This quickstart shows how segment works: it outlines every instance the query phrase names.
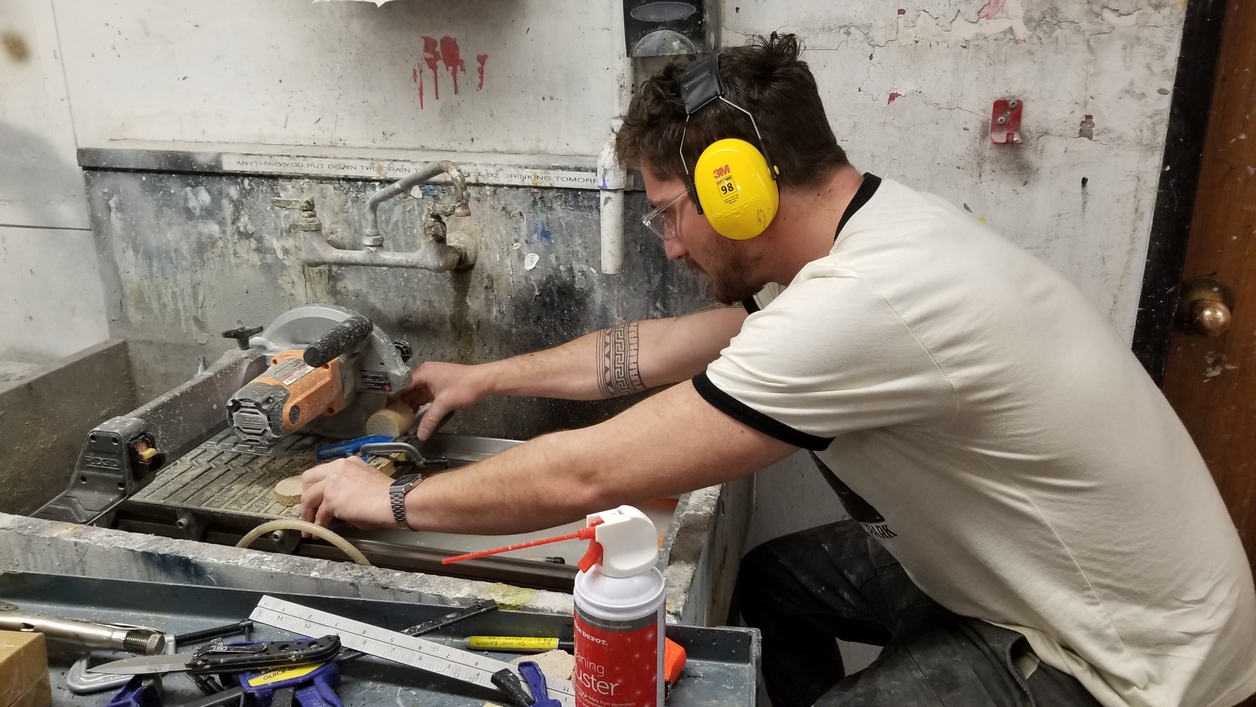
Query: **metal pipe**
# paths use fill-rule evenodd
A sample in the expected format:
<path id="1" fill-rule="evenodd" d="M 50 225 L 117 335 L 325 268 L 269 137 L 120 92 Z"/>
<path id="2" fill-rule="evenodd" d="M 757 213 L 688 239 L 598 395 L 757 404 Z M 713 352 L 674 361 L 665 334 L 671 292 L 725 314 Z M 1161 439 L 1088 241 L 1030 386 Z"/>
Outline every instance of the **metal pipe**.
<path id="1" fill-rule="evenodd" d="M 449 174 L 454 187 L 456 205 L 452 213 L 456 216 L 466 216 L 470 214 L 465 177 L 455 164 L 449 161 L 439 161 L 410 174 L 372 194 L 368 201 L 367 223 L 364 232 L 363 244 L 369 248 L 376 248 L 382 245 L 383 240 L 378 228 L 377 211 L 381 203 L 404 193 L 416 186 L 426 182 L 443 172 Z"/>
<path id="2" fill-rule="evenodd" d="M 117 624 L 71 619 L 64 619 L 12 612 L 0 613 L 0 629 L 24 632 L 39 632 L 50 638 L 73 643 L 83 647 L 119 650 L 146 655 L 157 655 L 165 650 L 165 634 L 154 629 L 126 624 Z"/>
<path id="3" fill-rule="evenodd" d="M 351 265 L 397 267 L 426 269 L 436 272 L 443 272 L 468 267 L 474 264 L 476 257 L 476 249 L 472 238 L 458 233 L 450 233 L 448 237 L 453 243 L 431 243 L 430 247 L 411 252 L 384 251 L 367 248 L 355 250 L 344 250 L 335 248 L 328 243 L 320 231 L 304 231 L 301 259 L 304 264 L 312 266 L 329 265 Z"/>

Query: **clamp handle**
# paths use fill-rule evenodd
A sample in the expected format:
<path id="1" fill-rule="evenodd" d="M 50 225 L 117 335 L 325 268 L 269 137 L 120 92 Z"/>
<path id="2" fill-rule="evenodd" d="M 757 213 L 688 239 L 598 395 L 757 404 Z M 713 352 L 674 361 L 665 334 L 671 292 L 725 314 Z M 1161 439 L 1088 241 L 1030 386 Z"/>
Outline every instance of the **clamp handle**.
<path id="1" fill-rule="evenodd" d="M 265 329 L 261 326 L 241 326 L 221 333 L 222 338 L 234 339 L 241 350 L 248 350 L 250 346 L 249 341 L 251 337 L 260 333 Z"/>
<path id="2" fill-rule="evenodd" d="M 534 699 L 533 707 L 561 707 L 561 703 L 557 700 L 549 697 L 548 689 L 544 675 L 538 663 L 534 661 L 521 661 L 518 665 L 518 669 L 526 681 Z"/>
<path id="3" fill-rule="evenodd" d="M 511 703 L 517 707 L 531 707 L 535 702 L 524 689 L 519 677 L 509 668 L 503 668 L 492 675 L 489 680 L 509 698 Z"/>
<path id="4" fill-rule="evenodd" d="M 414 445 L 402 442 L 391 441 L 393 442 L 379 442 L 363 444 L 357 450 L 360 455 L 383 455 L 395 453 L 403 453 L 416 467 L 421 469 L 430 466 L 441 466 L 448 467 L 448 460 L 444 458 L 425 458 Z"/>

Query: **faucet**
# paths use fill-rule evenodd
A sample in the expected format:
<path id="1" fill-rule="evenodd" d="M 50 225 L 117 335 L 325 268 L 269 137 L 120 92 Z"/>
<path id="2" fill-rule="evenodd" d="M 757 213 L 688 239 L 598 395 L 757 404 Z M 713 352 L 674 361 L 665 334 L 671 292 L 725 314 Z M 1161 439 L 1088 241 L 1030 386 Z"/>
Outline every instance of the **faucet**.
<path id="1" fill-rule="evenodd" d="M 346 249 L 329 242 L 316 212 L 312 198 L 296 199 L 272 198 L 272 204 L 279 208 L 301 210 L 301 215 L 296 228 L 303 234 L 299 259 L 306 265 L 316 266 L 333 264 L 417 268 L 440 272 L 470 268 L 475 264 L 477 252 L 476 245 L 470 237 L 458 232 L 449 233 L 444 219 L 450 216 L 466 217 L 470 215 L 465 177 L 453 162 L 439 161 L 376 191 L 368 200 L 367 223 L 362 239 L 363 247 L 359 249 Z M 454 187 L 455 197 L 453 203 L 431 203 L 427 209 L 423 229 L 427 242 L 414 252 L 382 251 L 383 237 L 379 232 L 377 212 L 380 204 L 428 181 L 441 173 L 449 174 Z"/>

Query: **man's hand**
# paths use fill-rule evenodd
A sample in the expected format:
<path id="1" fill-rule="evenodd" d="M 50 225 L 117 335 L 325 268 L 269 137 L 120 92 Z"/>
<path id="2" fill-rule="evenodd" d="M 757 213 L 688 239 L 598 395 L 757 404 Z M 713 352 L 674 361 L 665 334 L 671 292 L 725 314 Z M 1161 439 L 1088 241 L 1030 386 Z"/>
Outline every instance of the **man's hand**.
<path id="1" fill-rule="evenodd" d="M 488 395 L 488 389 L 480 366 L 465 365 L 437 362 L 425 362 L 413 372 L 411 382 L 399 393 L 399 397 L 414 410 L 430 401 L 431 405 L 418 424 L 417 438 L 426 441 L 440 421 L 450 413 L 470 407 Z"/>
<path id="2" fill-rule="evenodd" d="M 396 528 L 389 499 L 389 489 L 392 479 L 355 456 L 332 461 L 312 468 L 302 474 L 303 488 L 301 503 L 301 519 L 328 528 L 332 521 L 338 518 L 355 527 L 367 529 Z"/>

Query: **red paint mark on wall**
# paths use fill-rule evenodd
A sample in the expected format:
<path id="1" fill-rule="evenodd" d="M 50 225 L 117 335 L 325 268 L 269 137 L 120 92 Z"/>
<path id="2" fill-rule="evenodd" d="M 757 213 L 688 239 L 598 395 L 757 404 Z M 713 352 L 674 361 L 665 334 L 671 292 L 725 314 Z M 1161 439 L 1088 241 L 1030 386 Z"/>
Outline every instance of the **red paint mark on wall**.
<path id="1" fill-rule="evenodd" d="M 903 94 L 896 92 L 891 92 L 888 98 L 887 105 L 893 103 L 896 99 L 901 98 Z"/>
<path id="2" fill-rule="evenodd" d="M 438 40 L 429 36 L 423 36 L 422 38 L 424 45 L 424 62 L 431 71 L 433 76 L 434 84 L 434 98 L 439 100 L 439 88 L 438 65 L 441 59 L 441 53 Z"/>
<path id="3" fill-rule="evenodd" d="M 420 108 L 424 108 L 424 64 L 432 76 L 434 99 L 439 100 L 439 72 L 441 63 L 448 70 L 453 83 L 455 95 L 458 91 L 458 74 L 460 70 L 464 75 L 467 71 L 457 39 L 449 36 L 442 36 L 439 40 L 430 36 L 422 36 L 423 44 L 423 56 L 421 61 L 412 67 L 412 80 L 416 83 L 420 101 Z M 477 91 L 483 88 L 485 76 L 485 65 L 489 54 L 477 54 L 478 66 L 477 70 L 478 78 Z"/>
<path id="4" fill-rule="evenodd" d="M 423 76 L 421 70 L 417 64 L 412 69 L 412 79 L 417 84 L 417 88 L 420 104 L 420 109 L 423 109 L 424 105 L 424 93 Z"/>
<path id="5" fill-rule="evenodd" d="M 1004 8 L 1005 0 L 987 0 L 987 3 L 978 11 L 978 18 L 989 20 L 999 17 Z"/>
<path id="6" fill-rule="evenodd" d="M 448 36 L 443 36 L 440 40 L 440 51 L 444 62 L 452 77 L 455 95 L 458 91 L 458 71 L 466 72 L 465 64 L 460 55 L 460 50 L 456 39 Z"/>

